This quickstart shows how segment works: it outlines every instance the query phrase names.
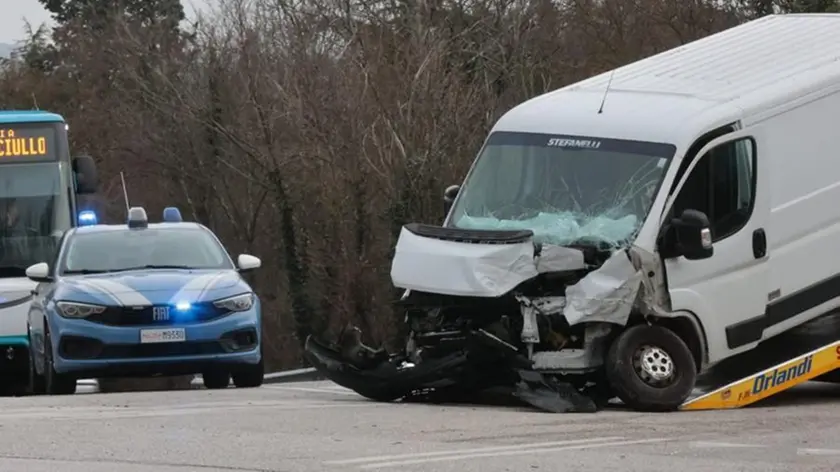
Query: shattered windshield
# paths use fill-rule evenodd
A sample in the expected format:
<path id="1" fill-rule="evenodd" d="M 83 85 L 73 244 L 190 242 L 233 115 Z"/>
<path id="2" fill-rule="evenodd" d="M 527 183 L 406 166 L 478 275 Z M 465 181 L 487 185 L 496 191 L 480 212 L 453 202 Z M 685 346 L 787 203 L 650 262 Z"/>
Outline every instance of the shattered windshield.
<path id="1" fill-rule="evenodd" d="M 670 160 L 676 149 L 673 145 L 667 144 L 573 136 L 562 136 L 527 133 L 496 132 L 489 137 L 452 210 L 449 226 L 468 229 L 531 229 L 535 234 L 535 242 L 562 245 L 591 243 L 619 247 L 631 242 L 650 209 Z"/>

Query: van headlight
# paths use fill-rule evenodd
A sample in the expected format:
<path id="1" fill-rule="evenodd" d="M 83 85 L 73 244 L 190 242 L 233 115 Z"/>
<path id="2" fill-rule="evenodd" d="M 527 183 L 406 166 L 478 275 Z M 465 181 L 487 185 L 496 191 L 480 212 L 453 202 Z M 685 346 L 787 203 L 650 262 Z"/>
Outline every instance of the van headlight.
<path id="1" fill-rule="evenodd" d="M 214 306 L 221 309 L 232 312 L 240 312 L 250 310 L 253 306 L 255 297 L 253 293 L 246 293 L 218 300 L 213 302 Z"/>
<path id="2" fill-rule="evenodd" d="M 85 318 L 92 315 L 102 313 L 106 310 L 105 306 L 84 303 L 63 301 L 58 301 L 56 304 L 59 314 L 64 317 L 69 318 Z"/>

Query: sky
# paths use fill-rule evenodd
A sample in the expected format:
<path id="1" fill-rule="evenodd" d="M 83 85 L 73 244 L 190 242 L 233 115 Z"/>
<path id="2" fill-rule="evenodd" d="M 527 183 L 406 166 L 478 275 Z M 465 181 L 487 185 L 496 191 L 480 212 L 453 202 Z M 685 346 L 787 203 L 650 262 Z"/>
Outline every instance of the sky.
<path id="1" fill-rule="evenodd" d="M 44 22 L 51 22 L 50 15 L 41 5 L 37 0 L 12 0 L 4 3 L 3 12 L 0 16 L 0 43 L 14 43 L 22 39 L 26 36 L 25 31 L 25 21 L 29 21 L 32 25 L 34 30 L 40 24 Z"/>
<path id="2" fill-rule="evenodd" d="M 28 21 L 35 30 L 42 23 L 46 23 L 51 26 L 52 22 L 50 15 L 42 6 L 38 0 L 0 0 L 3 4 L 2 13 L 0 13 L 0 43 L 13 44 L 25 38 L 25 22 Z M 213 0 L 182 0 L 188 17 L 192 16 L 191 13 L 197 8 L 201 9 Z"/>

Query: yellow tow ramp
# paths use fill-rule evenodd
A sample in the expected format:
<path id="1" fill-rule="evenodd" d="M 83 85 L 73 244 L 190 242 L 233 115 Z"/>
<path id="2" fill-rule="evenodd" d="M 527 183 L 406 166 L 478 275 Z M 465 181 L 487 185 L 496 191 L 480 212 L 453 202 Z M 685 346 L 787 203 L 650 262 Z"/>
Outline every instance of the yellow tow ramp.
<path id="1" fill-rule="evenodd" d="M 756 402 L 840 368 L 840 340 L 749 376 L 687 401 L 679 408 L 681 411 L 727 409 L 739 408 Z"/>

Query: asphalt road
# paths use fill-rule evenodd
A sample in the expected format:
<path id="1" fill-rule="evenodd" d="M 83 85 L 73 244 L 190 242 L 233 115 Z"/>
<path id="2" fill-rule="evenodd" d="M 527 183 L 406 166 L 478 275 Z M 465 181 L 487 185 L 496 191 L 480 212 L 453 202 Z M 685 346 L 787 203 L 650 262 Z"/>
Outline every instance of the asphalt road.
<path id="1" fill-rule="evenodd" d="M 612 410 L 591 414 L 549 414 L 512 406 L 385 404 L 372 403 L 326 381 L 265 386 L 249 390 L 146 392 L 109 394 L 79 394 L 69 397 L 0 397 L 0 471 L 30 472 L 335 471 L 389 470 L 415 472 L 576 471 L 603 470 L 688 472 L 711 471 L 835 471 L 840 460 L 840 385 L 808 384 L 756 406 L 740 410 L 690 413 L 648 414 Z"/>

